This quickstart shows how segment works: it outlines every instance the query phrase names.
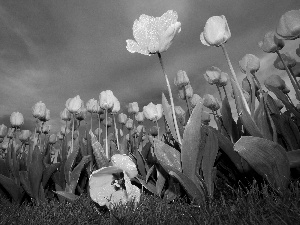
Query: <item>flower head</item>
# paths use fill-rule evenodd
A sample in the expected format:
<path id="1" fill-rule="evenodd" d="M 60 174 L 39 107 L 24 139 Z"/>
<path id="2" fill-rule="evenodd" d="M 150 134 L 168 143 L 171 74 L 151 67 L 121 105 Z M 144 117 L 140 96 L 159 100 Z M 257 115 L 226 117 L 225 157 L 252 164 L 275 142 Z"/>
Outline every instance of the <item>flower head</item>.
<path id="1" fill-rule="evenodd" d="M 46 115 L 46 105 L 41 101 L 37 102 L 32 108 L 32 113 L 34 117 L 40 119 L 40 118 L 44 118 Z"/>
<path id="2" fill-rule="evenodd" d="M 60 116 L 63 121 L 70 121 L 71 119 L 71 115 L 70 111 L 66 108 L 64 110 L 60 112 Z"/>
<path id="3" fill-rule="evenodd" d="M 0 127 L 0 138 L 4 138 L 6 136 L 7 132 L 7 126 L 6 126 L 3 124 L 1 124 Z"/>
<path id="4" fill-rule="evenodd" d="M 181 23 L 177 22 L 178 16 L 176 12 L 172 10 L 169 10 L 160 17 L 155 17 L 149 16 L 144 14 L 139 17 L 139 20 L 135 20 L 133 27 L 133 35 L 136 40 L 127 40 L 127 45 L 126 47 L 129 52 L 133 53 L 137 52 L 145 55 L 149 55 L 166 51 L 170 46 L 176 34 L 180 32 L 181 28 Z"/>
<path id="5" fill-rule="evenodd" d="M 222 72 L 218 67 L 212 66 L 210 69 L 206 70 L 206 74 L 205 72 L 204 77 L 209 84 L 211 85 L 218 84 L 221 76 L 221 72 Z"/>
<path id="6" fill-rule="evenodd" d="M 296 66 L 296 61 L 288 52 L 284 54 L 281 54 L 281 56 L 285 64 L 288 68 L 292 68 L 292 67 Z M 280 58 L 279 57 L 278 55 L 276 59 L 274 62 L 274 67 L 277 69 L 281 70 L 285 70 L 285 67 L 282 62 Z"/>
<path id="7" fill-rule="evenodd" d="M 284 90 L 286 87 L 285 81 L 278 75 L 275 74 L 270 76 L 264 81 L 265 86 L 266 85 L 267 85 L 275 87 L 281 90 Z"/>
<path id="8" fill-rule="evenodd" d="M 160 104 L 158 104 L 156 105 L 151 102 L 152 103 L 150 103 L 146 106 L 143 107 L 143 112 L 145 117 L 150 120 L 153 121 L 159 120 L 162 117 L 163 113 L 162 105 Z"/>
<path id="9" fill-rule="evenodd" d="M 101 108 L 106 110 L 111 109 L 112 109 L 114 104 L 115 98 L 115 96 L 114 96 L 112 91 L 110 90 L 105 90 L 107 91 L 102 91 L 99 96 L 99 104 Z"/>
<path id="10" fill-rule="evenodd" d="M 203 105 L 208 108 L 212 110 L 213 111 L 217 111 L 220 107 L 220 105 L 218 99 L 214 97 L 215 96 L 209 94 L 205 94 L 203 97 Z"/>
<path id="11" fill-rule="evenodd" d="M 129 103 L 128 106 L 128 113 L 131 114 L 135 114 L 139 112 L 139 107 L 137 102 L 131 102 L 133 103 Z"/>
<path id="12" fill-rule="evenodd" d="M 260 41 L 258 44 L 259 46 L 264 52 L 269 53 L 275 53 L 277 51 L 281 50 L 284 46 L 285 45 L 282 39 L 277 38 L 274 31 L 270 31 L 265 34 L 263 41 Z"/>
<path id="13" fill-rule="evenodd" d="M 190 82 L 188 77 L 185 71 L 181 70 L 179 70 L 176 75 L 174 79 L 174 83 L 177 87 L 181 87 L 180 88 L 185 86 L 189 84 Z"/>
<path id="14" fill-rule="evenodd" d="M 282 15 L 279 21 L 279 23 L 277 27 L 277 34 L 286 39 L 295 39 L 300 37 L 300 10 L 291 10 Z"/>
<path id="15" fill-rule="evenodd" d="M 123 113 L 120 113 L 118 116 L 118 122 L 121 124 L 125 125 L 125 124 L 127 120 L 127 115 Z"/>
<path id="16" fill-rule="evenodd" d="M 18 112 L 13 112 L 10 117 L 10 122 L 12 127 L 20 127 L 23 123 L 24 125 L 24 118 L 22 114 Z"/>
<path id="17" fill-rule="evenodd" d="M 209 46 L 215 46 L 217 47 L 224 43 L 231 37 L 231 33 L 225 16 L 223 15 L 221 16 L 216 16 L 210 17 L 207 21 L 205 25 L 204 30 L 200 35 L 200 39 L 202 43 L 203 44 Z"/>
<path id="18" fill-rule="evenodd" d="M 77 113 L 81 107 L 82 103 L 82 101 L 79 95 L 77 95 L 77 96 L 73 98 L 69 98 L 67 101 L 65 107 L 66 105 L 66 107 L 69 111 L 69 112 L 73 113 Z"/>
<path id="19" fill-rule="evenodd" d="M 243 73 L 246 73 L 248 67 L 250 73 L 254 73 L 259 70 L 260 66 L 260 62 L 259 58 L 252 54 L 246 54 L 239 62 L 239 64 L 240 68 Z"/>
<path id="20" fill-rule="evenodd" d="M 94 99 L 90 99 L 86 104 L 87 111 L 90 113 L 98 113 L 100 107 L 98 103 L 98 101 L 93 98 Z"/>

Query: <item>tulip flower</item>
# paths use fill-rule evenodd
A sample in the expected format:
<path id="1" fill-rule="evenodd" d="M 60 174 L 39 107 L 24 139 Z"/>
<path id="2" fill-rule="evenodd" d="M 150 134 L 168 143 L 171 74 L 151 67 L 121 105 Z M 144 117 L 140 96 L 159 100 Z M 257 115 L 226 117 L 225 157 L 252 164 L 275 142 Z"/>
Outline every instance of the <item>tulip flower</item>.
<path id="1" fill-rule="evenodd" d="M 47 117 L 46 116 L 46 105 L 41 101 L 37 102 L 32 108 L 32 113 L 34 117 L 38 119 L 43 118 Z"/>
<path id="2" fill-rule="evenodd" d="M 125 124 L 125 127 L 129 130 L 133 129 L 133 120 L 129 118 L 128 118 Z"/>
<path id="3" fill-rule="evenodd" d="M 103 120 L 103 124 L 108 127 L 111 127 L 112 125 L 112 118 L 111 117 L 107 117 L 107 119 Z"/>
<path id="4" fill-rule="evenodd" d="M 286 87 L 281 91 L 285 94 L 288 94 L 290 92 L 290 88 L 289 90 L 288 86 L 284 86 Z"/>
<path id="5" fill-rule="evenodd" d="M 243 73 L 246 73 L 248 67 L 249 72 L 253 74 L 254 73 L 258 71 L 260 67 L 260 62 L 259 58 L 252 54 L 246 54 L 239 62 L 239 64 L 240 68 Z"/>
<path id="6" fill-rule="evenodd" d="M 179 93 L 178 95 L 180 99 L 185 100 L 191 98 L 193 95 L 193 89 L 191 85 L 189 83 L 188 85 L 184 86 L 183 87 L 178 89 Z"/>
<path id="7" fill-rule="evenodd" d="M 177 87 L 181 88 L 189 84 L 190 82 L 188 77 L 185 71 L 181 70 L 179 70 L 176 75 L 174 79 L 174 83 Z"/>
<path id="8" fill-rule="evenodd" d="M 75 115 L 75 118 L 80 121 L 85 120 L 87 116 L 87 110 L 84 106 L 84 104 L 82 104 L 82 106 L 77 112 Z"/>
<path id="9" fill-rule="evenodd" d="M 60 112 L 60 118 L 64 121 L 70 121 L 71 119 L 71 115 L 68 109 L 66 107 L 64 110 Z"/>
<path id="10" fill-rule="evenodd" d="M 29 139 L 31 135 L 32 134 L 30 130 L 22 130 L 19 136 L 19 140 L 23 143 L 29 140 Z"/>
<path id="11" fill-rule="evenodd" d="M 261 41 L 259 42 L 259 46 L 264 52 L 269 53 L 274 53 L 280 50 L 285 46 L 284 41 L 276 37 L 275 33 L 274 31 L 270 31 L 265 34 L 263 41 Z"/>
<path id="12" fill-rule="evenodd" d="M 284 106 L 284 105 L 281 100 L 277 99 L 273 99 L 278 109 L 281 110 Z"/>
<path id="13" fill-rule="evenodd" d="M 156 105 L 151 102 L 152 103 L 150 103 L 146 106 L 143 107 L 143 112 L 145 117 L 150 120 L 152 121 L 156 121 L 160 119 L 161 118 L 163 114 L 162 106 L 163 105 L 159 104 Z"/>
<path id="14" fill-rule="evenodd" d="M 51 134 L 49 138 L 49 144 L 53 144 L 52 145 L 56 143 L 57 139 L 57 135 L 55 134 Z"/>
<path id="15" fill-rule="evenodd" d="M 127 115 L 123 113 L 120 113 L 118 116 L 118 122 L 123 125 L 125 125 L 125 124 L 127 120 Z"/>
<path id="16" fill-rule="evenodd" d="M 193 94 L 192 98 L 190 99 L 191 107 L 194 108 L 201 100 L 202 102 L 202 98 L 197 94 Z"/>
<path id="17" fill-rule="evenodd" d="M 143 125 L 138 125 L 136 129 L 137 133 L 140 134 L 141 132 L 145 132 L 145 126 Z"/>
<path id="18" fill-rule="evenodd" d="M 277 88 L 281 90 L 285 89 L 286 85 L 284 80 L 278 75 L 272 75 L 267 78 L 266 79 L 264 82 L 265 86 L 266 84 Z"/>
<path id="19" fill-rule="evenodd" d="M 120 110 L 120 103 L 116 97 L 114 103 L 112 110 L 111 108 L 111 114 L 117 114 Z"/>
<path id="20" fill-rule="evenodd" d="M 46 108 L 46 112 L 44 117 L 40 117 L 39 119 L 44 122 L 51 120 L 50 119 L 50 110 Z"/>
<path id="21" fill-rule="evenodd" d="M 139 107 L 137 102 L 131 102 L 133 103 L 129 103 L 128 108 L 128 113 L 131 114 L 135 114 L 139 112 Z"/>
<path id="22" fill-rule="evenodd" d="M 42 133 L 47 134 L 50 132 L 51 125 L 45 125 L 45 123 L 42 127 Z"/>
<path id="23" fill-rule="evenodd" d="M 217 111 L 220 107 L 220 105 L 218 99 L 214 97 L 215 96 L 209 94 L 205 94 L 203 97 L 203 105 L 208 108 L 212 110 L 213 111 Z"/>
<path id="24" fill-rule="evenodd" d="M 101 108 L 106 110 L 111 109 L 113 108 L 114 100 L 115 100 L 115 96 L 114 96 L 112 91 L 110 90 L 105 90 L 107 91 L 102 91 L 99 96 L 99 104 Z"/>
<path id="25" fill-rule="evenodd" d="M 167 50 L 170 46 L 176 34 L 181 31 L 181 23 L 177 21 L 178 16 L 176 12 L 172 10 L 169 10 L 160 17 L 155 18 L 151 16 L 144 15 L 144 14 L 139 17 L 139 20 L 135 20 L 133 27 L 133 35 L 136 40 L 126 40 L 127 44 L 126 49 L 131 53 L 136 53 L 134 52 L 140 53 L 145 55 L 149 55 L 157 53 L 161 53 Z"/>
<path id="26" fill-rule="evenodd" d="M 7 132 L 7 126 L 6 126 L 3 124 L 1 124 L 0 127 L 0 138 L 4 138 L 6 136 Z"/>
<path id="27" fill-rule="evenodd" d="M 133 201 L 136 203 L 138 203 L 140 199 L 140 190 L 136 186 L 131 184 L 130 178 L 134 178 L 138 174 L 136 166 L 132 161 L 129 156 L 125 155 L 116 154 L 111 157 L 111 161 L 113 166 L 108 167 L 104 167 L 100 169 L 93 172 L 89 178 L 90 196 L 92 200 L 102 206 L 106 205 L 110 209 L 119 204 L 124 204 L 129 201 Z"/>
<path id="28" fill-rule="evenodd" d="M 98 101 L 93 98 L 94 99 L 90 99 L 86 104 L 86 108 L 89 113 L 98 113 L 99 109 L 100 105 L 99 107 Z"/>
<path id="29" fill-rule="evenodd" d="M 22 114 L 18 112 L 13 112 L 10 117 L 10 122 L 12 127 L 19 127 L 24 124 L 24 118 Z"/>
<path id="30" fill-rule="evenodd" d="M 138 123 L 142 123 L 143 122 L 145 117 L 143 113 L 144 112 L 138 112 L 137 114 L 136 112 L 135 119 Z"/>
<path id="31" fill-rule="evenodd" d="M 205 72 L 204 77 L 209 84 L 211 85 L 218 84 L 221 76 L 221 72 L 223 72 L 218 68 L 214 66 L 213 65 L 210 69 L 206 70 L 206 74 Z"/>
<path id="32" fill-rule="evenodd" d="M 177 117 L 179 121 L 182 125 L 183 126 L 185 126 L 186 125 L 185 114 L 186 116 L 185 112 L 181 106 L 175 106 L 175 112 Z"/>
<path id="33" fill-rule="evenodd" d="M 200 35 L 200 39 L 202 43 L 203 44 L 209 46 L 215 46 L 217 47 L 224 43 L 228 42 L 227 41 L 231 36 L 230 30 L 225 16 L 223 15 L 221 16 L 216 16 L 210 17 L 207 21 L 205 25 L 204 30 Z"/>
<path id="34" fill-rule="evenodd" d="M 291 57 L 289 53 L 284 53 L 286 54 L 281 54 L 281 56 L 284 62 L 288 68 L 291 68 L 295 66 L 296 65 L 296 61 L 295 59 Z M 277 57 L 273 64 L 276 69 L 281 70 L 285 70 L 285 67 L 280 58 L 277 55 Z"/>
<path id="35" fill-rule="evenodd" d="M 77 113 L 81 107 L 82 105 L 82 101 L 79 95 L 76 96 L 76 97 L 68 99 L 65 106 L 66 106 L 67 109 L 72 113 Z"/>
<path id="36" fill-rule="evenodd" d="M 300 10 L 291 10 L 282 15 L 279 21 L 276 31 L 278 35 L 286 39 L 288 39 L 292 40 L 300 37 Z"/>
<path id="37" fill-rule="evenodd" d="M 221 72 L 221 75 L 218 83 L 217 84 L 218 87 L 225 87 L 227 85 L 228 81 L 228 74 L 224 72 Z"/>

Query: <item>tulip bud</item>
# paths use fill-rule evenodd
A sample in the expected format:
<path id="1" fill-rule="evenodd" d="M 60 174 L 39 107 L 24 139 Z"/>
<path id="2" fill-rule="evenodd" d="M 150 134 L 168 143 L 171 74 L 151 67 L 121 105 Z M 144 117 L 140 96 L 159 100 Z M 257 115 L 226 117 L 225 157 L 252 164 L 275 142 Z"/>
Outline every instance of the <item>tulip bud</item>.
<path id="1" fill-rule="evenodd" d="M 224 72 L 221 72 L 221 74 L 218 84 L 217 82 L 217 86 L 222 87 L 226 86 L 228 82 L 228 74 Z"/>
<path id="2" fill-rule="evenodd" d="M 158 130 L 156 126 L 154 126 L 150 128 L 150 134 L 155 137 L 158 135 Z"/>
<path id="3" fill-rule="evenodd" d="M 217 111 L 220 107 L 220 105 L 218 99 L 214 97 L 215 96 L 209 94 L 205 94 L 203 98 L 203 105 L 208 108 L 212 110 L 213 111 Z"/>
<path id="4" fill-rule="evenodd" d="M 118 116 L 118 122 L 121 124 L 125 125 L 125 124 L 127 120 L 127 115 L 123 113 L 120 113 Z"/>
<path id="5" fill-rule="evenodd" d="M 216 16 L 210 17 L 207 21 L 205 25 L 204 30 L 200 35 L 200 39 L 202 43 L 203 44 L 209 46 L 215 46 L 217 47 L 224 43 L 228 42 L 227 41 L 231 36 L 230 30 L 225 16 L 223 15 L 221 16 Z"/>
<path id="6" fill-rule="evenodd" d="M 213 65 L 210 69 L 206 70 L 206 74 L 205 72 L 204 77 L 209 84 L 211 85 L 218 84 L 221 76 L 221 70 L 218 68 L 214 66 Z"/>
<path id="7" fill-rule="evenodd" d="M 139 107 L 137 102 L 131 102 L 133 103 L 129 103 L 128 108 L 128 113 L 131 114 L 135 114 L 139 112 Z"/>
<path id="8" fill-rule="evenodd" d="M 22 130 L 19 136 L 19 140 L 23 143 L 27 141 L 29 141 L 29 139 L 32 133 L 30 132 L 32 131 L 26 130 Z"/>
<path id="9" fill-rule="evenodd" d="M 160 104 L 158 104 L 156 105 L 151 102 L 152 103 L 150 103 L 146 106 L 143 107 L 143 112 L 145 117 L 150 120 L 154 122 L 155 121 L 159 120 L 162 117 L 163 113 L 162 105 Z"/>
<path id="10" fill-rule="evenodd" d="M 32 108 L 32 111 L 33 117 L 40 119 L 41 118 L 45 118 L 46 116 L 46 105 L 41 101 L 37 102 Z"/>
<path id="11" fill-rule="evenodd" d="M 7 127 L 3 124 L 1 124 L 0 127 L 0 138 L 4 138 L 6 136 L 7 132 Z"/>
<path id="12" fill-rule="evenodd" d="M 102 91 L 99 96 L 99 104 L 101 108 L 106 110 L 114 108 L 113 107 L 113 106 L 115 98 L 112 91 L 110 90 L 105 90 L 107 91 Z"/>
<path id="13" fill-rule="evenodd" d="M 181 70 L 179 70 L 176 75 L 174 79 L 174 83 L 177 87 L 181 88 L 189 84 L 190 82 L 188 77 L 185 71 Z"/>
<path id="14" fill-rule="evenodd" d="M 259 58 L 252 54 L 246 54 L 239 62 L 239 64 L 240 68 L 243 73 L 246 73 L 247 69 L 247 67 L 250 73 L 254 73 L 258 71 L 260 67 L 260 62 Z"/>
<path id="15" fill-rule="evenodd" d="M 133 129 L 133 120 L 129 118 L 128 118 L 126 122 L 125 127 L 129 130 Z"/>
<path id="16" fill-rule="evenodd" d="M 61 127 L 61 131 L 60 131 L 62 135 L 65 135 L 69 133 L 70 131 L 70 129 L 65 127 L 67 126 L 65 125 Z"/>
<path id="17" fill-rule="evenodd" d="M 98 103 L 98 101 L 93 98 L 94 99 L 90 99 L 86 104 L 87 111 L 90 113 L 98 113 L 100 107 Z"/>
<path id="18" fill-rule="evenodd" d="M 112 125 L 112 118 L 111 117 L 107 117 L 107 121 L 106 119 L 103 120 L 103 124 L 106 126 L 107 123 L 107 127 L 111 127 Z"/>
<path id="19" fill-rule="evenodd" d="M 97 130 L 96 128 L 94 132 L 97 137 L 99 136 L 99 128 L 97 128 Z M 100 136 L 102 133 L 102 129 L 100 127 Z"/>
<path id="20" fill-rule="evenodd" d="M 24 118 L 22 114 L 18 112 L 13 112 L 10 117 L 10 122 L 12 127 L 19 127 L 24 124 Z"/>
<path id="21" fill-rule="evenodd" d="M 45 123 L 42 127 L 42 133 L 47 134 L 50 132 L 50 127 L 52 126 L 48 125 L 45 125 Z"/>
<path id="22" fill-rule="evenodd" d="M 275 103 L 279 110 L 281 110 L 284 106 L 284 104 L 282 103 L 283 102 L 278 99 L 273 99 Z"/>
<path id="23" fill-rule="evenodd" d="M 281 54 L 281 56 L 285 64 L 288 68 L 291 68 L 295 66 L 296 65 L 296 61 L 295 59 L 291 57 L 289 53 L 284 53 L 286 54 Z M 285 70 L 285 67 L 282 62 L 280 58 L 279 57 L 278 55 L 276 59 L 274 62 L 274 67 L 280 70 Z"/>
<path id="24" fill-rule="evenodd" d="M 77 113 L 81 107 L 82 105 L 82 100 L 81 100 L 79 95 L 77 95 L 77 96 L 73 98 L 69 98 L 66 103 L 66 105 L 65 105 L 68 110 L 72 113 Z"/>
<path id="25" fill-rule="evenodd" d="M 187 99 L 185 98 L 191 98 L 193 95 L 193 90 L 191 85 L 189 84 L 183 87 L 178 89 L 179 93 L 178 95 L 180 99 L 185 100 Z"/>
<path id="26" fill-rule="evenodd" d="M 279 23 L 277 27 L 277 34 L 286 39 L 292 39 L 292 40 L 300 37 L 300 10 L 291 10 L 282 15 L 279 21 Z"/>
<path id="27" fill-rule="evenodd" d="M 49 138 L 49 144 L 53 144 L 52 145 L 56 143 L 57 139 L 57 135 L 55 134 L 51 134 Z"/>
<path id="28" fill-rule="evenodd" d="M 259 46 L 264 52 L 269 53 L 275 53 L 277 51 L 281 50 L 284 46 L 285 45 L 283 41 L 283 40 L 277 38 L 274 31 L 270 31 L 265 34 L 263 41 L 259 42 Z"/>
<path id="29" fill-rule="evenodd" d="M 115 96 L 113 107 L 111 111 L 111 114 L 117 114 L 120 110 L 120 103 L 116 97 Z"/>
<path id="30" fill-rule="evenodd" d="M 142 123 L 144 120 L 144 116 L 143 112 L 138 112 L 137 114 L 136 112 L 135 118 L 138 123 Z"/>
<path id="31" fill-rule="evenodd" d="M 143 134 L 145 132 L 145 128 L 144 125 L 138 125 L 136 129 L 136 130 L 139 135 L 142 131 Z"/>
<path id="32" fill-rule="evenodd" d="M 175 106 L 174 108 L 176 116 L 179 117 L 184 117 L 185 113 L 185 112 L 181 106 Z"/>
<path id="33" fill-rule="evenodd" d="M 285 89 L 286 85 L 284 80 L 278 75 L 272 75 L 267 78 L 266 79 L 264 82 L 265 85 L 267 85 L 275 87 L 281 90 Z"/>
<path id="34" fill-rule="evenodd" d="M 64 110 L 60 112 L 60 118 L 64 121 L 70 121 L 71 119 L 71 115 L 67 108 L 64 109 Z"/>
<path id="35" fill-rule="evenodd" d="M 201 100 L 202 102 L 202 98 L 197 94 L 193 94 L 192 98 L 190 99 L 191 107 L 194 108 Z"/>
<path id="36" fill-rule="evenodd" d="M 8 140 L 4 141 L 3 141 L 1 145 L 1 149 L 4 150 L 6 150 L 8 148 L 9 142 Z"/>
<path id="37" fill-rule="evenodd" d="M 281 91 L 285 94 L 287 94 L 291 91 L 290 90 L 286 85 L 285 88 Z"/>
<path id="38" fill-rule="evenodd" d="M 45 122 L 50 120 L 50 110 L 46 108 L 46 112 L 44 117 L 42 117 L 38 118 L 41 119 L 39 120 Z"/>
<path id="39" fill-rule="evenodd" d="M 75 115 L 75 118 L 80 121 L 81 121 L 85 119 L 87 115 L 87 110 L 84 106 L 84 104 L 82 104 L 82 106 Z"/>
<path id="40" fill-rule="evenodd" d="M 201 118 L 201 122 L 205 125 L 209 125 L 209 123 L 211 119 L 210 118 L 210 114 L 208 112 L 204 111 L 202 111 Z"/>

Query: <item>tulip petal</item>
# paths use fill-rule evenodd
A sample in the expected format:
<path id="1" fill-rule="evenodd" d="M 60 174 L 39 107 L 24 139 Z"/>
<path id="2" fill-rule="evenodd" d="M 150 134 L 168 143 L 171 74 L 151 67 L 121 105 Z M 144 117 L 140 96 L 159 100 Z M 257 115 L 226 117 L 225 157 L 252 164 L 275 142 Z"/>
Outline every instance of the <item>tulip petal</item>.
<path id="1" fill-rule="evenodd" d="M 124 170 L 129 177 L 132 178 L 136 176 L 137 176 L 138 172 L 136 166 L 129 156 L 126 155 L 116 154 L 111 157 L 111 159 L 112 165 L 121 169 Z"/>
<path id="2" fill-rule="evenodd" d="M 162 15 L 162 16 L 158 18 L 157 25 L 157 29 L 159 34 L 161 34 L 167 30 L 171 25 L 177 22 L 178 16 L 177 12 L 172 10 L 168 10 L 167 12 Z"/>
<path id="3" fill-rule="evenodd" d="M 129 39 L 130 40 L 126 40 L 127 45 L 126 48 L 130 53 L 138 53 L 150 56 L 149 52 L 140 48 L 140 47 L 136 41 Z"/>
<path id="4" fill-rule="evenodd" d="M 210 46 L 205 39 L 204 36 L 203 32 L 201 32 L 200 37 L 200 41 L 201 41 L 203 45 Z"/>
<path id="5" fill-rule="evenodd" d="M 149 32 L 154 30 L 154 18 L 150 16 L 144 14 L 139 17 L 139 20 L 135 20 L 134 24 L 133 25 L 133 35 L 134 37 L 141 49 L 146 50 L 149 44 L 150 40 L 150 35 L 148 35 Z"/>
<path id="6" fill-rule="evenodd" d="M 225 40 L 227 40 L 231 37 L 231 33 L 228 25 L 226 17 L 224 15 L 220 16 L 223 18 L 224 24 L 225 28 L 224 26 L 225 30 L 224 28 L 224 34 Z"/>

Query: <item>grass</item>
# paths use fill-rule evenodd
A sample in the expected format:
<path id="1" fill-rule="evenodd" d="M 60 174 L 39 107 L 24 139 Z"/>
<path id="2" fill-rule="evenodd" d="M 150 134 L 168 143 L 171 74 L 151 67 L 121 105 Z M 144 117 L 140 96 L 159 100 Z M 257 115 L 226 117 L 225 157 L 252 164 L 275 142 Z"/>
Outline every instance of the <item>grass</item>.
<path id="1" fill-rule="evenodd" d="M 129 203 L 126 206 L 118 207 L 110 213 L 107 209 L 99 207 L 84 193 L 77 202 L 70 203 L 66 202 L 60 203 L 56 201 L 51 201 L 48 203 L 43 203 L 38 206 L 31 203 L 24 203 L 20 206 L 13 204 L 6 198 L 0 198 L 0 224 L 53 224 L 57 225 L 62 224 L 173 224 L 261 224 L 298 224 L 300 220 L 300 206 L 299 202 L 300 192 L 300 186 L 299 182 L 294 182 L 286 193 L 280 197 L 275 193 L 268 191 L 267 185 L 260 188 L 254 184 L 246 191 L 242 191 L 242 189 L 233 190 L 229 188 L 219 193 L 210 203 L 204 204 L 199 207 L 187 203 L 187 198 L 180 198 L 171 203 L 169 203 L 158 197 L 147 194 L 143 194 L 136 210 L 133 209 L 133 204 Z"/>

